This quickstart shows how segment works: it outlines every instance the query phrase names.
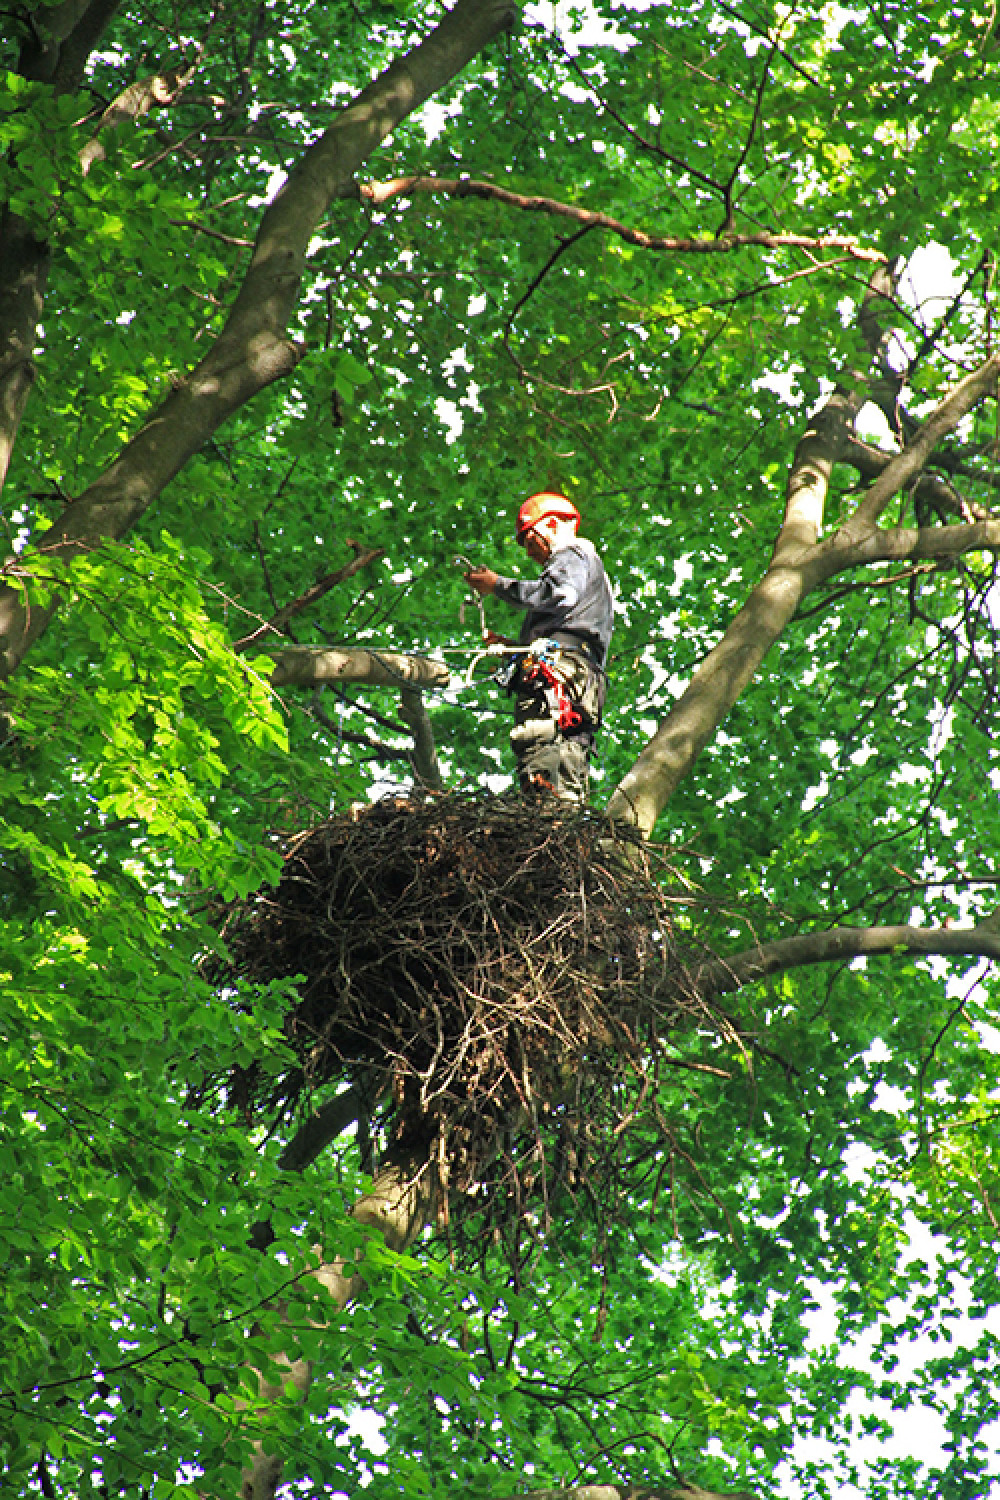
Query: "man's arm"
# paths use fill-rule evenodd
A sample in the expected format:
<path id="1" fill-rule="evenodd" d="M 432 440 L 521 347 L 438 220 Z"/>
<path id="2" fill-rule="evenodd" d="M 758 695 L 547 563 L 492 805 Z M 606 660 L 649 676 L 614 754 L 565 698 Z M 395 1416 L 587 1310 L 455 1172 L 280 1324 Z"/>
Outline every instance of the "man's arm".
<path id="1" fill-rule="evenodd" d="M 587 557 L 573 545 L 562 548 L 551 556 L 538 580 L 517 580 L 496 575 L 493 592 L 506 602 L 518 607 L 536 612 L 570 611 L 583 596 L 589 576 L 589 563 Z"/>
<path id="2" fill-rule="evenodd" d="M 488 595 L 494 593 L 498 580 L 498 575 L 491 569 L 480 566 L 469 571 L 464 574 L 465 581 L 481 595 Z"/>

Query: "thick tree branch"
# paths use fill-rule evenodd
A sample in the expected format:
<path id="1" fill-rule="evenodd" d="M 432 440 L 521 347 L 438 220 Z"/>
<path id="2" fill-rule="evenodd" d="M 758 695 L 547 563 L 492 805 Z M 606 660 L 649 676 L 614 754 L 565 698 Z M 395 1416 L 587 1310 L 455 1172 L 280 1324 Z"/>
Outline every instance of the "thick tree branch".
<path id="1" fill-rule="evenodd" d="M 933 471 L 926 471 L 911 487 L 914 501 L 940 515 L 953 515 L 964 521 L 993 519 L 995 513 L 990 507 L 957 489 L 951 482 L 952 477 L 966 479 L 994 489 L 1000 488 L 1000 470 L 975 467 L 953 451 L 934 454 L 935 469 L 941 468 L 946 476 Z M 880 449 L 856 436 L 848 441 L 845 458 L 865 479 L 874 480 L 882 474 L 895 455 Z"/>
<path id="2" fill-rule="evenodd" d="M 1000 551 L 1000 519 L 964 524 L 915 528 L 877 529 L 854 545 L 842 545 L 825 553 L 823 577 L 828 578 L 856 567 L 882 562 L 897 562 L 907 560 L 949 562 L 962 555 L 977 551 Z"/>
<path id="3" fill-rule="evenodd" d="M 987 506 L 958 492 L 948 480 L 933 472 L 924 472 L 911 488 L 915 500 L 940 515 L 953 515 L 964 521 L 993 519 L 993 512 Z M 853 437 L 848 440 L 843 458 L 866 479 L 874 480 L 883 473 L 895 455 L 881 450 L 858 438 Z M 979 478 L 985 483 L 997 483 L 997 477 L 988 474 L 978 475 L 966 469 L 966 477 Z M 964 466 L 957 464 L 947 466 L 949 472 L 959 472 Z"/>
<path id="4" fill-rule="evenodd" d="M 424 788 L 433 791 L 444 790 L 430 719 L 420 689 L 407 687 L 400 690 L 401 713 L 413 738 L 412 763 L 416 777 Z"/>
<path id="5" fill-rule="evenodd" d="M 727 713 L 755 675 L 763 659 L 791 621 L 804 597 L 819 580 L 810 567 L 818 558 L 817 542 L 832 468 L 842 450 L 863 394 L 838 392 L 811 420 L 795 454 L 788 481 L 785 517 L 770 566 L 719 642 L 698 667 L 685 691 L 613 793 L 607 808 L 610 817 L 633 823 L 649 836 L 661 811 Z"/>
<path id="6" fill-rule="evenodd" d="M 53 84 L 58 93 L 70 92 L 78 86 L 88 57 L 119 7 L 120 0 L 63 0 L 50 8 L 37 7 L 30 33 L 21 50 L 18 70 L 25 78 Z"/>
<path id="7" fill-rule="evenodd" d="M 832 465 L 847 453 L 853 418 L 866 395 L 862 385 L 849 395 L 839 390 L 812 420 L 795 453 L 788 483 L 785 518 L 768 569 L 718 643 L 697 668 L 688 686 L 610 797 L 608 815 L 634 824 L 648 836 L 669 799 L 813 588 L 841 572 L 871 562 L 910 559 L 946 559 L 977 548 L 995 548 L 1000 540 L 1000 523 L 986 522 L 936 529 L 876 531 L 877 519 L 900 488 L 915 481 L 935 446 L 984 396 L 995 391 L 1000 370 L 1000 355 L 994 355 L 966 378 L 938 405 L 903 451 L 890 460 L 849 521 L 827 540 L 819 540 Z"/>
<path id="8" fill-rule="evenodd" d="M 780 566 L 772 565 L 734 618 L 718 645 L 704 658 L 687 687 L 613 793 L 606 809 L 610 817 L 634 824 L 649 837 L 659 815 L 727 714 L 755 675 L 767 653 L 788 626 L 811 585 L 804 567 L 789 560 Z"/>
<path id="9" fill-rule="evenodd" d="M 225 419 L 267 386 L 292 372 L 304 351 L 287 338 L 286 328 L 297 299 L 309 244 L 316 226 L 332 201 L 351 192 L 355 174 L 372 150 L 407 116 L 453 78 L 515 16 L 514 0 L 460 0 L 424 42 L 368 86 L 300 160 L 262 219 L 250 264 L 220 335 L 203 360 L 176 387 L 122 452 L 116 462 L 67 508 L 46 535 L 46 548 L 70 556 L 101 538 L 124 536 L 193 454 L 200 450 Z M 52 609 L 33 608 L 24 591 L 0 590 L 0 678 L 13 672 L 48 624 Z"/>
<path id="10" fill-rule="evenodd" d="M 361 1090 L 355 1087 L 337 1095 L 305 1119 L 296 1133 L 283 1149 L 278 1164 L 285 1171 L 300 1172 L 313 1162 L 331 1142 L 356 1122 L 364 1107 Z"/>
<path id="11" fill-rule="evenodd" d="M 901 924 L 889 926 L 863 927 L 839 927 L 777 940 L 704 965 L 692 977 L 700 993 L 706 996 L 730 992 L 779 973 L 824 963 L 848 961 L 859 957 L 890 956 L 927 956 L 931 955 L 981 957 L 1000 962 L 1000 934 L 983 925 L 966 928 L 926 929 Z"/>
<path id="12" fill-rule="evenodd" d="M 894 332 L 884 326 L 881 314 L 894 312 L 896 308 L 896 289 L 895 266 L 888 264 L 874 269 L 869 278 L 868 285 L 859 310 L 858 323 L 870 355 L 874 377 L 870 390 L 870 398 L 878 405 L 891 429 L 897 431 L 896 403 L 903 383 L 901 374 L 893 369 L 890 357 L 894 342 Z"/>
<path id="13" fill-rule="evenodd" d="M 853 423 L 865 399 L 863 391 L 857 388 L 852 394 L 838 388 L 820 410 L 812 416 L 794 454 L 786 487 L 786 502 L 783 523 L 774 550 L 774 561 L 814 546 L 821 535 L 827 495 L 834 465 L 844 455 L 853 427 Z"/>
<path id="14" fill-rule="evenodd" d="M 445 687 L 449 680 L 449 672 L 444 664 L 426 657 L 406 655 L 400 653 L 354 649 L 306 647 L 289 647 L 274 653 L 275 667 L 271 680 L 275 687 L 314 687 L 329 683 L 362 682 L 374 686 L 397 687 Z"/>
<path id="15" fill-rule="evenodd" d="M 36 229 L 19 216 L 5 209 L 0 214 L 0 492 L 4 486 L 21 420 L 35 379 L 34 350 L 36 329 L 41 317 L 51 257 L 48 245 L 38 237 Z"/>
<path id="16" fill-rule="evenodd" d="M 871 263 L 883 263 L 886 259 L 882 252 L 861 246 L 853 237 L 833 235 L 820 237 L 762 231 L 750 234 L 730 233 L 702 238 L 656 236 L 628 226 L 606 214 L 540 196 L 518 194 L 491 182 L 468 178 L 451 179 L 417 175 L 361 185 L 358 192 L 364 200 L 380 205 L 397 196 L 409 196 L 415 193 L 438 193 L 457 198 L 471 197 L 491 200 L 529 212 L 540 212 L 568 219 L 582 227 L 603 229 L 640 248 L 654 251 L 693 254 L 717 254 L 748 247 L 776 249 L 801 248 L 816 250 L 842 249 L 856 259 Z"/>

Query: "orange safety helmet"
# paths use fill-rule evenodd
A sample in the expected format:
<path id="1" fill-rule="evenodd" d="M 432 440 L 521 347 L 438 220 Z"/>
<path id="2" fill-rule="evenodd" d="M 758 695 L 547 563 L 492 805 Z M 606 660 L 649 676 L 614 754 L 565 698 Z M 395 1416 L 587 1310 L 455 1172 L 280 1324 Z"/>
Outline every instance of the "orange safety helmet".
<path id="1" fill-rule="evenodd" d="M 523 543 L 524 536 L 542 520 L 549 516 L 554 516 L 573 521 L 578 527 L 581 521 L 580 513 L 570 500 L 560 494 L 553 492 L 540 492 L 533 495 L 522 504 L 518 513 L 516 528 L 516 541 Z"/>

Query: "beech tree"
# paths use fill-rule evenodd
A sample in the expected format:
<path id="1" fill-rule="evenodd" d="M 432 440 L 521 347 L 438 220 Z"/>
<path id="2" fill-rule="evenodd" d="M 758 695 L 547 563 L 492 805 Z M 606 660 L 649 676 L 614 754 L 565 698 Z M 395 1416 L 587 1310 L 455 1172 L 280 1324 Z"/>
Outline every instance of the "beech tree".
<path id="1" fill-rule="evenodd" d="M 999 48 L 990 8 L 884 3 L 864 11 L 748 0 L 523 10 L 510 0 L 202 5 L 63 0 L 8 11 L 0 88 L 0 472 L 6 551 L 0 600 L 3 786 L 0 1463 L 5 1493 L 62 1497 L 315 1494 L 541 1496 L 987 1495 L 997 1474 L 997 1034 L 991 1006 L 998 912 L 995 615 L 999 355 L 993 347 Z M 277 1077 L 294 1062 L 295 975 L 244 990 L 218 983 L 219 912 L 274 886 L 291 836 L 395 789 L 486 806 L 511 786 L 506 716 L 455 557 L 521 568 L 510 534 L 519 501 L 543 486 L 572 494 L 617 586 L 611 684 L 594 785 L 604 833 L 648 857 L 702 955 L 687 973 L 703 1018 L 650 1044 L 649 1090 L 620 1132 L 631 1197 L 594 1203 L 580 1190 L 519 1214 L 515 1254 L 499 1234 L 457 1249 L 446 1222 L 448 1161 L 395 1150 L 393 1100 L 324 1078 L 287 1108 L 240 1096 L 241 1077 Z M 928 1451 L 897 1455 L 892 1411 L 922 1412 Z M 474 1211 L 490 1196 L 486 1181 L 462 1189 Z"/>

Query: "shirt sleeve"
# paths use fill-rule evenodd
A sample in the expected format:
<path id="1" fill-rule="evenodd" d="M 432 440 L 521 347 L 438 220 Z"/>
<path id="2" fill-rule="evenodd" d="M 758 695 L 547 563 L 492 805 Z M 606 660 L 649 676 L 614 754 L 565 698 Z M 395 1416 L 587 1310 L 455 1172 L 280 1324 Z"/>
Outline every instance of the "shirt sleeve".
<path id="1" fill-rule="evenodd" d="M 588 578 L 588 565 L 586 557 L 574 547 L 564 547 L 552 556 L 538 580 L 516 580 L 498 576 L 495 592 L 498 597 L 516 607 L 537 612 L 561 611 L 572 609 L 582 597 Z"/>

